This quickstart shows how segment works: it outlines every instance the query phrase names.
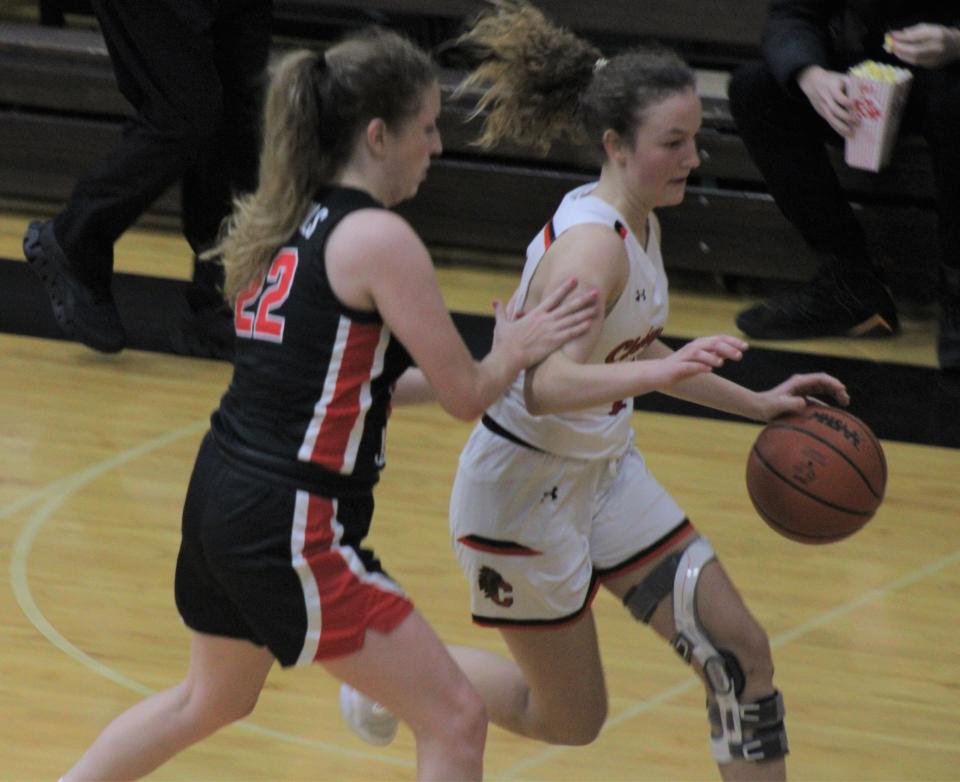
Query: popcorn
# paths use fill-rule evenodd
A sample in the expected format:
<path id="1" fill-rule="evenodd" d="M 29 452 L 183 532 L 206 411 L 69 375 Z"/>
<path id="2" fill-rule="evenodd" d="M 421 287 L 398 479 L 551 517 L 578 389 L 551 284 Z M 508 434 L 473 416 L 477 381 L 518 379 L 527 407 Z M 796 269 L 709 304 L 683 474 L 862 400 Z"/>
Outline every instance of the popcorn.
<path id="1" fill-rule="evenodd" d="M 853 136 L 846 139 L 845 152 L 845 162 L 852 167 L 874 171 L 878 171 L 889 162 L 912 79 L 912 73 L 907 69 L 869 60 L 850 68 L 850 93 L 861 120 Z"/>
<path id="2" fill-rule="evenodd" d="M 852 67 L 849 72 L 853 76 L 865 79 L 895 84 L 911 79 L 912 75 L 909 70 L 884 63 L 869 60 Z"/>
<path id="3" fill-rule="evenodd" d="M 893 53 L 893 46 L 894 42 L 893 37 L 891 33 L 887 32 L 884 36 L 883 45 L 883 50 L 888 53 Z"/>

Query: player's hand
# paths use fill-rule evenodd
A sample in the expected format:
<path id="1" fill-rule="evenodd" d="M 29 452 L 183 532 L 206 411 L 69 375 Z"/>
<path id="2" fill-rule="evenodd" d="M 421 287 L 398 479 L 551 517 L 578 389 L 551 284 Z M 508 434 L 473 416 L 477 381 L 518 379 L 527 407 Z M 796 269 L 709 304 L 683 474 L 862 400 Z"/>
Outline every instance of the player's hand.
<path id="1" fill-rule="evenodd" d="M 594 289 L 573 293 L 577 287 L 577 280 L 571 278 L 556 288 L 531 310 L 509 317 L 501 302 L 494 301 L 495 326 L 494 344 L 504 344 L 517 356 L 521 367 L 529 367 L 539 363 L 551 353 L 569 341 L 583 335 L 589 328 L 594 318 L 599 316 L 598 290 Z M 517 305 L 512 299 L 509 309 L 515 309 Z"/>
<path id="2" fill-rule="evenodd" d="M 843 383 L 829 374 L 823 373 L 795 374 L 771 390 L 759 393 L 761 421 L 769 421 L 781 415 L 800 412 L 811 402 L 818 401 L 809 397 L 814 394 L 831 397 L 842 406 L 848 406 L 850 399 Z"/>
<path id="3" fill-rule="evenodd" d="M 891 31 L 889 51 L 901 60 L 909 64 L 931 69 L 939 68 L 960 59 L 960 29 L 935 24 L 921 23 L 896 31 Z"/>
<path id="4" fill-rule="evenodd" d="M 661 375 L 658 387 L 663 391 L 681 381 L 697 375 L 707 373 L 722 366 L 728 360 L 741 360 L 744 351 L 748 349 L 748 344 L 739 338 L 727 335 L 714 335 L 693 340 L 664 358 L 658 359 L 658 369 Z"/>
<path id="5" fill-rule="evenodd" d="M 827 70 L 815 65 L 804 68 L 797 77 L 797 84 L 817 113 L 840 135 L 846 138 L 852 136 L 860 121 L 859 116 L 855 108 L 855 101 L 849 96 L 848 79 L 844 74 Z"/>

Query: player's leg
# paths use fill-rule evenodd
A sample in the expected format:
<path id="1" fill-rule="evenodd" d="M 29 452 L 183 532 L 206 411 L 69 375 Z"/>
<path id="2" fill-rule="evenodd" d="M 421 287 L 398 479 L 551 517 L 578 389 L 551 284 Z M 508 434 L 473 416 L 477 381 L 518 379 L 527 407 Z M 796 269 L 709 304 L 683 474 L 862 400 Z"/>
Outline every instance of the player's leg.
<path id="1" fill-rule="evenodd" d="M 704 665 L 711 726 L 710 747 L 725 779 L 782 779 L 787 738 L 783 727 L 782 700 L 772 684 L 773 668 L 767 636 L 748 611 L 705 539 L 699 538 L 679 506 L 646 468 L 642 455 L 631 448 L 618 463 L 615 477 L 605 486 L 591 535 L 591 550 L 601 583 L 625 603 L 637 621 L 650 623 L 703 676 Z"/>
<path id="2" fill-rule="evenodd" d="M 465 450 L 451 496 L 451 525 L 457 558 L 471 586 L 471 612 L 476 623 L 500 630 L 511 652 L 513 661 L 479 650 L 452 649 L 454 655 L 484 699 L 491 722 L 531 738 L 561 744 L 583 744 L 594 740 L 605 719 L 607 702 L 594 622 L 589 606 L 597 586 L 590 557 L 589 534 L 597 486 L 605 472 L 607 463 L 565 459 L 524 447 L 486 429 L 477 428 Z"/>
<path id="3" fill-rule="evenodd" d="M 136 779 L 150 772 L 182 750 L 226 725 L 246 716 L 253 710 L 274 658 L 268 650 L 244 640 L 194 633 L 187 676 L 179 685 L 142 700 L 112 721 L 64 778 L 68 781 L 102 779 L 119 780 Z"/>
<path id="4" fill-rule="evenodd" d="M 368 630 L 362 649 L 352 654 L 323 660 L 325 666 L 333 675 L 377 702 L 404 721 L 414 733 L 417 749 L 418 779 L 481 779 L 487 721 L 483 702 L 426 621 L 414 610 L 389 634 Z"/>
<path id="5" fill-rule="evenodd" d="M 723 779 L 779 780 L 785 778 L 786 736 L 783 727 L 782 701 L 773 683 L 773 664 L 767 635 L 750 613 L 728 576 L 710 549 L 708 561 L 698 564 L 677 557 L 681 549 L 694 547 L 704 553 L 707 542 L 701 538 L 687 548 L 686 541 L 667 551 L 645 566 L 607 580 L 604 585 L 632 608 L 637 607 L 644 612 L 654 601 L 652 597 L 637 598 L 638 591 L 658 592 L 654 582 L 671 581 L 670 592 L 656 603 L 648 623 L 660 635 L 684 653 L 705 682 L 712 726 L 711 743 Z M 736 728 L 733 732 L 723 731 L 717 721 L 729 712 L 737 712 Z M 689 628 L 678 629 L 677 606 L 690 592 L 694 593 L 688 608 L 681 608 L 680 613 Z M 674 584 L 685 583 L 686 594 L 680 596 Z M 703 652 L 702 656 L 689 654 L 698 645 Z M 700 569 L 697 578 L 690 580 L 691 569 Z M 760 719 L 758 728 L 750 721 L 758 714 Z M 704 664 L 711 673 L 705 675 Z M 729 717 L 723 720 L 729 728 Z"/>

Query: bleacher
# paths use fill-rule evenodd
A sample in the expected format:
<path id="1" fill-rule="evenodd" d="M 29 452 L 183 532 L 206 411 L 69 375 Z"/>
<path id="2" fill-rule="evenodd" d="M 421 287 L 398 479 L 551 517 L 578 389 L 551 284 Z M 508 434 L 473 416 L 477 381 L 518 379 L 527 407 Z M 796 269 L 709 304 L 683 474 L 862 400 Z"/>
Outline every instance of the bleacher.
<path id="1" fill-rule="evenodd" d="M 765 191 L 764 183 L 736 133 L 727 105 L 725 82 L 739 61 L 756 56 L 767 0 L 677 0 L 639 5 L 632 0 L 596 0 L 587 6 L 580 0 L 538 0 L 541 9 L 611 52 L 648 38 L 674 45 L 698 71 L 698 89 L 704 102 L 704 127 L 699 140 L 702 163 L 691 182 L 684 205 L 660 211 L 668 267 L 727 277 L 803 279 L 817 263 Z M 52 210 L 66 199 L 75 180 L 116 141 L 129 108 L 116 88 L 106 49 L 92 22 L 70 23 L 85 16 L 83 0 L 42 0 L 43 23 L 0 21 L 0 197 L 6 201 L 49 204 Z M 525 245 L 567 189 L 595 177 L 595 167 L 583 150 L 560 144 L 544 158 L 526 149 L 503 147 L 484 154 L 470 144 L 478 124 L 466 122 L 471 98 L 449 98 L 462 73 L 450 66 L 441 72 L 446 99 L 440 122 L 445 150 L 416 199 L 399 208 L 433 248 L 459 248 L 489 262 L 519 264 Z M 937 255 L 932 172 L 928 151 L 920 138 L 904 137 L 892 166 L 879 175 L 853 171 L 842 164 L 839 148 L 836 154 L 838 173 L 860 210 L 876 255 L 889 268 L 934 273 Z M 427 47 L 455 34 L 463 21 L 483 5 L 480 0 L 276 0 L 275 47 L 320 46 L 345 29 L 373 22 L 400 27 Z M 175 188 L 156 203 L 146 219 L 173 220 L 179 209 Z"/>

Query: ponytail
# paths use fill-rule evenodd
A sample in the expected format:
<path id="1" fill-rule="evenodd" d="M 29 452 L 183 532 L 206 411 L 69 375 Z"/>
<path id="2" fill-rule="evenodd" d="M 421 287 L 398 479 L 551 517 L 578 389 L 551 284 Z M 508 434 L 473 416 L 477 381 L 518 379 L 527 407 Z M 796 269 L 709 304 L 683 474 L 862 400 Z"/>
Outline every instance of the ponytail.
<path id="1" fill-rule="evenodd" d="M 301 50 L 286 54 L 274 68 L 266 98 L 258 187 L 253 193 L 235 197 L 233 213 L 222 225 L 219 243 L 206 256 L 219 257 L 224 266 L 224 296 L 231 304 L 239 293 L 265 274 L 275 252 L 291 237 L 322 187 L 333 183 L 343 166 L 351 159 L 358 132 L 373 118 L 381 118 L 392 127 L 418 112 L 425 89 L 437 80 L 433 64 L 423 51 L 398 34 L 373 27 L 344 40 L 323 53 Z"/>

